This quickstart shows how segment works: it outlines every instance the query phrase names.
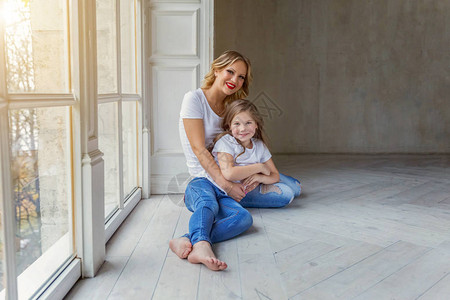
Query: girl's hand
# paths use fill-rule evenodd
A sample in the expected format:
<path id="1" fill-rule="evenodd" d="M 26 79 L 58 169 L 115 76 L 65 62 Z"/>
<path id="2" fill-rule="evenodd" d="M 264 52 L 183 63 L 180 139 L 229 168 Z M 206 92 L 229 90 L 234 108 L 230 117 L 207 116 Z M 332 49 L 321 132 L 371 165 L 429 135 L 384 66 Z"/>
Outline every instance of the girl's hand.
<path id="1" fill-rule="evenodd" d="M 245 189 L 243 185 L 239 183 L 231 183 L 231 189 L 229 186 L 228 189 L 226 191 L 229 196 L 238 202 L 240 202 L 245 195 Z"/>
<path id="2" fill-rule="evenodd" d="M 246 188 L 246 193 L 250 192 L 252 190 L 262 182 L 262 176 L 265 176 L 261 174 L 253 174 L 245 179 L 243 182 L 243 184 Z"/>
<path id="3" fill-rule="evenodd" d="M 247 186 L 245 186 L 245 193 L 247 194 L 259 186 L 260 183 L 256 182 L 251 185 Z"/>

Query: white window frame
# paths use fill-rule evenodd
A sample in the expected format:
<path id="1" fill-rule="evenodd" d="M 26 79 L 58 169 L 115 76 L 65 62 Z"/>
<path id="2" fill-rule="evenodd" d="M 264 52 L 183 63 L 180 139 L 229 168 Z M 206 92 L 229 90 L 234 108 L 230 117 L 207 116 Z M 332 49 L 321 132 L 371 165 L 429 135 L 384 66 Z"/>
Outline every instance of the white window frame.
<path id="1" fill-rule="evenodd" d="M 119 163 L 119 186 L 120 194 L 118 208 L 109 216 L 105 220 L 105 242 L 108 241 L 123 221 L 137 204 L 142 197 L 142 182 L 145 180 L 142 166 L 143 154 L 144 153 L 142 145 L 143 135 L 143 125 L 142 108 L 143 104 L 142 97 L 142 87 L 143 87 L 141 66 L 143 65 L 142 60 L 142 15 L 141 10 L 142 4 L 142 0 L 136 0 L 136 41 L 137 79 L 137 94 L 132 94 L 122 93 L 121 35 L 120 20 L 120 0 L 116 0 L 116 57 L 116 79 L 117 93 L 98 94 L 98 105 L 109 103 L 117 103 L 118 107 L 118 131 Z M 123 156 L 122 103 L 128 101 L 136 101 L 139 113 L 137 133 L 138 137 L 138 152 L 137 157 L 139 165 L 138 168 L 138 185 L 136 189 L 129 194 L 126 195 L 123 189 Z"/>
<path id="2" fill-rule="evenodd" d="M 120 54 L 118 57 L 118 94 L 97 98 L 96 47 L 96 2 L 89 0 L 67 0 L 70 10 L 70 58 L 73 93 L 61 94 L 8 94 L 6 87 L 6 69 L 4 48 L 4 25 L 0 19 L 0 178 L 0 196 L 2 200 L 3 224 L 2 236 L 4 244 L 4 260 L 6 299 L 18 300 L 17 279 L 15 260 L 14 237 L 15 229 L 14 209 L 11 202 L 12 190 L 2 187 L 11 187 L 8 111 L 12 109 L 64 106 L 71 106 L 72 116 L 73 185 L 75 226 L 74 231 L 75 243 L 74 256 L 49 279 L 46 285 L 34 294 L 33 298 L 48 299 L 62 299 L 81 276 L 92 278 L 103 263 L 105 256 L 105 244 L 143 195 L 149 197 L 149 157 L 142 153 L 149 153 L 149 140 L 146 136 L 148 120 L 144 113 L 145 104 L 141 97 L 145 94 L 144 64 L 142 58 L 143 48 L 142 44 L 144 23 L 142 11 L 143 0 L 138 0 L 136 7 L 136 21 L 140 29 L 137 36 L 138 82 L 139 95 L 121 94 Z M 104 210 L 104 195 L 103 184 L 98 184 L 104 175 L 102 154 L 98 148 L 98 126 L 97 122 L 98 104 L 108 98 L 120 101 L 137 101 L 139 114 L 138 126 L 139 148 L 138 156 L 139 166 L 139 187 L 125 200 L 121 186 L 121 203 L 118 210 L 105 225 Z M 118 30 L 118 53 L 120 53 L 120 22 L 117 22 Z M 121 7 L 119 0 L 116 6 Z"/>
<path id="3" fill-rule="evenodd" d="M 5 289 L 1 296 L 13 300 L 18 299 L 18 282 L 14 243 L 15 245 L 15 210 L 12 204 L 13 197 L 11 187 L 9 135 L 9 122 L 8 111 L 14 109 L 22 109 L 52 107 L 64 106 L 75 107 L 77 103 L 72 94 L 48 94 L 38 93 L 30 94 L 20 93 L 8 94 L 6 82 L 7 75 L 6 70 L 6 61 L 4 31 L 4 20 L 0 19 L 0 115 L 0 121 L 1 125 L 0 134 L 0 151 L 1 157 L 0 162 L 1 176 L 0 174 L 1 185 L 0 189 L 2 200 L 2 219 L 3 217 L 2 237 L 4 245 L 4 263 Z M 59 268 L 59 273 L 54 275 L 48 279 L 44 286 L 39 290 L 34 291 L 31 297 L 36 298 L 42 291 L 46 290 L 59 274 L 59 280 L 65 279 L 66 287 L 62 286 L 57 293 L 53 292 L 50 294 L 55 295 L 60 294 L 61 298 L 65 296 L 60 293 L 67 292 L 81 275 L 81 267 L 80 260 L 75 257 L 76 249 L 73 249 L 73 255 L 69 256 L 65 264 Z M 73 231 L 72 224 L 72 220 L 69 218 L 69 233 L 71 236 Z M 45 255 L 44 253 L 36 262 L 42 259 Z M 21 276 L 27 272 L 25 271 Z"/>

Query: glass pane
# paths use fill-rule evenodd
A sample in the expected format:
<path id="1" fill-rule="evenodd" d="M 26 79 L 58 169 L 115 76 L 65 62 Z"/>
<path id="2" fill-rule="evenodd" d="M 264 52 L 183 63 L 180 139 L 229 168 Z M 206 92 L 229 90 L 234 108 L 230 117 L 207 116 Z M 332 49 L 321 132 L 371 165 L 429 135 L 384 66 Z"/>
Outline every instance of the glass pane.
<path id="1" fill-rule="evenodd" d="M 118 113 L 118 103 L 107 103 L 105 104 L 100 104 L 98 111 L 99 145 L 99 149 L 104 153 L 103 160 L 104 158 L 105 182 L 105 219 L 118 208 L 120 198 L 119 171 L 119 150 L 118 148 L 119 144 Z"/>
<path id="2" fill-rule="evenodd" d="M 96 0 L 97 16 L 97 63 L 98 67 L 97 71 L 98 75 L 98 94 L 113 93 L 117 93 L 117 51 L 116 44 L 117 46 L 116 35 L 116 1 L 110 0 Z"/>
<path id="3" fill-rule="evenodd" d="M 67 0 L 35 0 L 31 1 L 17 0 L 6 0 L 4 13 L 6 24 L 5 31 L 6 45 L 7 85 L 9 93 L 69 93 L 69 76 L 67 4 Z"/>
<path id="4" fill-rule="evenodd" d="M 44 283 L 73 253 L 72 215 L 71 158 L 70 109 L 66 107 L 10 110 L 10 135 L 12 162 L 11 170 L 12 174 L 13 194 L 16 213 L 16 262 L 18 274 L 19 298 L 26 299 Z"/>
<path id="5" fill-rule="evenodd" d="M 137 94 L 136 77 L 136 49 L 137 51 L 136 42 L 135 1 L 133 0 L 120 0 L 121 46 L 121 67 L 122 93 Z"/>
<path id="6" fill-rule="evenodd" d="M 122 102 L 122 119 L 123 127 L 122 131 L 123 137 L 123 174 L 124 194 L 127 195 L 136 187 L 138 186 L 138 176 L 137 178 L 138 171 L 137 167 L 138 163 L 137 146 L 138 141 L 137 138 L 137 128 L 138 124 L 137 103 L 138 102 L 134 101 L 129 102 Z"/>

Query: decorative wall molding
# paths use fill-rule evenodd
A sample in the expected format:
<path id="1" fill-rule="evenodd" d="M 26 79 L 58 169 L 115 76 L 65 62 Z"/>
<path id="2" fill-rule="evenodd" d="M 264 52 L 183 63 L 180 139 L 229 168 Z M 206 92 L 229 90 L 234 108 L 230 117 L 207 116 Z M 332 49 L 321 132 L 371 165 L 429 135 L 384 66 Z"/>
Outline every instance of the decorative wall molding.
<path id="1" fill-rule="evenodd" d="M 178 136 L 178 117 L 181 104 L 185 91 L 193 90 L 198 86 L 199 64 L 190 67 L 170 66 L 153 66 L 152 69 L 153 78 L 152 82 L 154 87 L 152 97 L 153 125 L 152 154 L 173 153 L 183 153 Z M 177 88 L 167 89 L 166 87 L 177 82 Z"/>
<path id="2" fill-rule="evenodd" d="M 199 14 L 200 16 L 199 9 L 180 11 L 175 10 L 165 11 L 152 11 L 151 19 L 152 19 L 151 33 L 152 39 L 152 56 L 160 58 L 169 57 L 199 58 Z"/>

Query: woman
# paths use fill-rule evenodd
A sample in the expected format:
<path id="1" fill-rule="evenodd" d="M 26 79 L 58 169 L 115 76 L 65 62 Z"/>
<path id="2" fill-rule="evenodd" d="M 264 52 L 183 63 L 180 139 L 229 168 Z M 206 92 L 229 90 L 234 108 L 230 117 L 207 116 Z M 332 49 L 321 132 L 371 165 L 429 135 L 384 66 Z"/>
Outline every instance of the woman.
<path id="1" fill-rule="evenodd" d="M 190 263 L 201 263 L 212 270 L 223 270 L 227 268 L 227 264 L 215 257 L 211 247 L 212 243 L 223 241 L 238 235 L 247 230 L 252 224 L 252 218 L 250 214 L 244 207 L 282 207 L 292 202 L 292 196 L 288 197 L 282 190 L 273 185 L 260 190 L 258 182 L 246 187 L 242 184 L 229 181 L 222 174 L 217 164 L 209 151 L 214 139 L 221 131 L 222 116 L 228 103 L 247 97 L 252 77 L 250 60 L 235 51 L 226 51 L 213 62 L 201 88 L 186 94 L 181 108 L 179 125 L 180 137 L 190 173 L 195 178 L 188 184 L 185 194 L 185 203 L 188 209 L 193 212 L 189 224 L 189 233 L 182 237 L 171 240 L 169 245 L 172 251 L 181 258 L 187 258 Z M 300 195 L 300 183 L 293 178 L 280 174 L 280 181 L 296 191 L 294 197 Z M 270 206 L 267 205 L 267 199 L 270 199 Z M 208 174 L 212 181 L 207 179 Z"/>

